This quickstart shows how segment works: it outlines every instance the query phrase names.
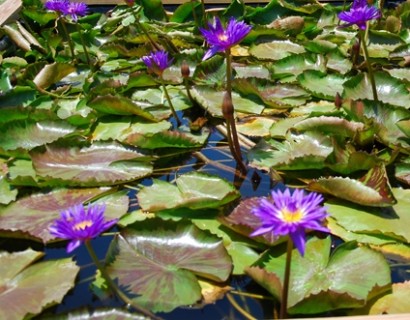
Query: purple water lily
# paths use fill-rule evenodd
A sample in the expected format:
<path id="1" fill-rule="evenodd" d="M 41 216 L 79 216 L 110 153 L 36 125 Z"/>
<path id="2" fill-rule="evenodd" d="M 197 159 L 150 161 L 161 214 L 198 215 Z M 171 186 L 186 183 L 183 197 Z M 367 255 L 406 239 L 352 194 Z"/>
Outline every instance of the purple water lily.
<path id="1" fill-rule="evenodd" d="M 62 13 L 64 14 L 67 10 L 70 4 L 69 0 L 49 0 L 45 2 L 44 7 L 48 10 L 57 12 Z"/>
<path id="2" fill-rule="evenodd" d="M 71 2 L 64 13 L 66 16 L 70 16 L 73 21 L 77 22 L 79 17 L 85 16 L 87 14 L 88 10 L 88 8 L 86 4 L 82 2 Z"/>
<path id="3" fill-rule="evenodd" d="M 380 10 L 373 6 L 369 6 L 366 0 L 355 0 L 352 6 L 349 11 L 345 11 L 341 12 L 338 16 L 340 20 L 347 22 L 348 23 L 342 26 L 347 26 L 356 25 L 362 30 L 366 30 L 367 21 L 380 18 L 381 14 Z"/>
<path id="4" fill-rule="evenodd" d="M 92 239 L 96 237 L 116 224 L 119 219 L 114 219 L 106 222 L 104 218 L 105 206 L 103 205 L 88 205 L 86 210 L 82 204 L 80 204 L 69 208 L 61 212 L 61 217 L 55 221 L 53 225 L 49 227 L 50 234 L 61 239 L 71 240 L 67 247 L 68 254 L 81 245 L 82 242 Z"/>
<path id="5" fill-rule="evenodd" d="M 227 25 L 225 30 L 219 18 L 217 16 L 214 20 L 213 24 L 209 23 L 209 29 L 200 28 L 200 30 L 205 39 L 210 46 L 210 49 L 204 54 L 203 60 L 210 58 L 218 52 L 224 52 L 232 47 L 242 41 L 251 30 L 252 28 L 251 26 L 242 21 L 237 21 L 234 17 L 230 18 Z"/>
<path id="6" fill-rule="evenodd" d="M 305 233 L 307 229 L 329 232 L 329 229 L 322 225 L 323 221 L 328 215 L 327 210 L 320 204 L 324 201 L 322 195 L 313 192 L 306 195 L 302 189 L 295 189 L 292 194 L 290 189 L 286 188 L 285 192 L 277 191 L 271 191 L 271 199 L 262 199 L 257 207 L 253 208 L 252 213 L 259 218 L 261 222 L 261 226 L 254 231 L 250 236 L 256 236 L 268 233 L 272 233 L 276 236 L 284 236 L 288 235 L 292 240 L 294 245 L 303 257 L 306 243 Z"/>
<path id="7" fill-rule="evenodd" d="M 158 75 L 159 76 L 161 76 L 165 69 L 166 69 L 172 64 L 173 60 L 173 58 L 169 58 L 168 52 L 164 51 L 165 50 L 161 50 L 159 51 L 151 52 L 150 54 L 141 58 L 144 63 L 150 71 Z"/>

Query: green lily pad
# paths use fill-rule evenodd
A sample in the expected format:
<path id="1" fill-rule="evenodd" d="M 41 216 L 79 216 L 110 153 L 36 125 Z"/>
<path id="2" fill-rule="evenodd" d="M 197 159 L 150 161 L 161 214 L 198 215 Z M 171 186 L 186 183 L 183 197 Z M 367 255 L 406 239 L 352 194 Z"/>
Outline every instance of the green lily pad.
<path id="1" fill-rule="evenodd" d="M 397 79 L 384 72 L 375 72 L 374 74 L 378 99 L 385 103 L 406 108 L 410 108 L 408 101 L 410 100 L 410 94 L 405 85 Z M 368 75 L 362 73 L 343 83 L 344 89 L 343 96 L 355 100 L 366 99 L 373 100 L 373 95 Z"/>
<path id="2" fill-rule="evenodd" d="M 2 271 L 2 278 L 0 282 L 1 291 L 0 296 L 0 318 L 5 319 L 24 319 L 26 316 L 39 314 L 45 308 L 60 303 L 69 290 L 74 286 L 75 278 L 80 269 L 70 258 L 66 259 L 51 261 L 46 261 L 30 265 L 36 260 L 43 256 L 43 253 L 28 249 L 24 251 L 14 253 L 0 252 L 0 265 L 3 266 Z M 64 273 L 64 277 L 60 276 Z"/>
<path id="3" fill-rule="evenodd" d="M 149 161 L 151 159 L 144 154 L 126 148 L 116 143 L 96 143 L 90 147 L 82 148 L 67 148 L 51 146 L 47 146 L 46 152 L 42 153 L 38 152 L 32 152 L 31 155 L 34 169 L 39 176 L 46 178 L 60 179 L 69 185 L 104 185 L 136 180 L 152 173 L 153 168 Z"/>
<path id="4" fill-rule="evenodd" d="M 384 296 L 378 300 L 371 306 L 369 314 L 371 315 L 384 314 L 399 314 L 410 313 L 410 306 L 408 303 L 408 298 L 410 294 L 410 281 L 406 281 L 402 283 L 396 283 L 392 285 L 392 293 Z"/>
<path id="5" fill-rule="evenodd" d="M 222 117 L 222 104 L 225 91 L 217 91 L 209 87 L 201 86 L 196 86 L 190 90 L 193 98 L 209 112 L 214 116 L 218 117 Z M 233 91 L 232 96 L 233 104 L 236 111 L 242 112 L 244 113 L 261 114 L 264 108 L 264 105 L 255 103 L 251 100 L 242 97 L 237 93 Z"/>
<path id="6" fill-rule="evenodd" d="M 376 295 L 388 290 L 390 286 L 390 272 L 388 264 L 381 254 L 366 247 L 360 247 L 353 242 L 342 244 L 329 256 L 331 245 L 330 236 L 323 240 L 315 238 L 310 239 L 307 243 L 305 256 L 303 258 L 295 248 L 292 252 L 291 274 L 289 286 L 288 309 L 289 314 L 314 314 L 339 309 L 360 307 Z M 277 290 L 282 286 L 265 283 L 271 273 L 283 283 L 286 254 L 272 249 L 263 255 L 255 266 L 265 269 L 266 277 L 257 276 L 253 278 L 279 299 L 282 292 Z M 252 271 L 247 273 L 252 277 Z"/>
<path id="7" fill-rule="evenodd" d="M 298 80 L 302 86 L 304 88 L 310 92 L 315 96 L 322 99 L 334 100 L 337 93 L 338 94 L 343 94 L 343 85 L 347 79 L 339 75 L 335 74 L 329 74 L 327 75 L 319 71 L 311 70 L 307 70 L 297 77 Z"/>
<path id="8" fill-rule="evenodd" d="M 108 253 L 108 261 L 113 261 L 108 264 L 107 270 L 111 277 L 118 279 L 119 285 L 125 287 L 129 293 L 138 297 L 131 298 L 137 303 L 155 312 L 168 312 L 180 306 L 193 304 L 201 299 L 201 290 L 196 275 L 218 282 L 226 281 L 230 274 L 232 267 L 231 260 L 224 247 L 221 240 L 202 231 L 191 224 L 186 223 L 172 224 L 168 220 L 165 224 L 158 221 L 148 221 L 148 223 L 142 222 L 135 225 L 135 229 L 127 229 L 115 239 Z"/>
<path id="9" fill-rule="evenodd" d="M 148 187 L 143 187 L 137 195 L 139 204 L 143 210 L 152 212 L 179 207 L 185 207 L 193 209 L 208 208 L 217 208 L 224 204 L 228 203 L 239 197 L 238 191 L 229 183 L 219 177 L 197 172 L 192 172 L 179 176 L 176 180 L 176 185 L 159 180 L 154 180 L 153 185 Z M 212 184 L 212 188 L 208 187 Z"/>
<path id="10" fill-rule="evenodd" d="M 264 60 L 279 60 L 284 58 L 293 54 L 297 54 L 304 53 L 305 51 L 304 47 L 288 40 L 278 41 L 267 42 L 255 45 L 250 48 L 249 53 L 253 56 L 259 59 Z"/>
<path id="11" fill-rule="evenodd" d="M 109 95 L 104 96 L 100 96 L 91 101 L 88 106 L 100 112 L 109 114 L 122 115 L 136 115 L 148 120 L 155 122 L 157 121 L 155 117 L 150 113 L 146 111 L 138 105 L 129 99 L 124 97 L 120 97 Z"/>
<path id="12" fill-rule="evenodd" d="M 364 205 L 373 206 L 391 206 L 397 202 L 391 190 L 386 172 L 384 166 L 377 166 L 372 169 L 364 176 L 358 180 L 346 177 L 337 177 L 321 178 L 310 183 L 309 184 L 309 188 L 316 191 L 328 193 L 340 198 Z"/>
<path id="13" fill-rule="evenodd" d="M 3 132 L 0 137 L 0 147 L 6 150 L 14 150 L 20 148 L 30 150 L 36 147 L 50 143 L 60 138 L 68 135 L 74 132 L 76 128 L 68 123 L 61 121 L 40 121 L 36 122 L 32 121 L 26 121 L 22 122 L 11 122 L 1 127 L 1 131 Z"/>
<path id="14" fill-rule="evenodd" d="M 264 117 L 248 117 L 236 125 L 238 132 L 247 136 L 254 137 L 266 137 L 270 135 L 270 130 L 271 126 L 275 123 L 275 120 Z"/>
<path id="15" fill-rule="evenodd" d="M 311 132 L 297 135 L 293 134 L 289 135 L 285 141 L 281 142 L 276 142 L 271 140 L 266 143 L 260 143 L 248 152 L 248 158 L 250 165 L 268 170 L 272 167 L 278 170 L 295 170 L 320 169 L 325 166 L 324 161 L 331 153 L 333 149 L 330 139 L 323 135 Z"/>
<path id="16" fill-rule="evenodd" d="M 383 235 L 397 241 L 406 243 L 410 242 L 410 232 L 408 227 L 410 220 L 408 213 L 410 206 L 409 196 L 410 190 L 405 190 L 394 188 L 392 191 L 397 203 L 390 207 L 381 208 L 377 207 L 366 207 L 358 205 L 344 203 L 337 201 L 329 201 L 325 204 L 329 212 L 339 225 L 350 232 L 359 233 L 378 236 Z"/>

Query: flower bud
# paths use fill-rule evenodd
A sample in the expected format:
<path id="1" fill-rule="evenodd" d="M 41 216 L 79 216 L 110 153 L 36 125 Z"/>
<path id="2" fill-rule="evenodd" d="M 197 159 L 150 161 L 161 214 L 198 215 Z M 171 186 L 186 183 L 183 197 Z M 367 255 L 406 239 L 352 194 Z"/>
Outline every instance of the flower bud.
<path id="1" fill-rule="evenodd" d="M 232 101 L 232 99 L 230 93 L 226 92 L 224 95 L 222 106 L 222 111 L 223 115 L 226 120 L 229 120 L 233 118 L 234 108 Z"/>
<path id="2" fill-rule="evenodd" d="M 190 74 L 190 71 L 188 63 L 184 60 L 182 63 L 181 68 L 181 73 L 183 78 L 185 79 L 189 78 Z"/>

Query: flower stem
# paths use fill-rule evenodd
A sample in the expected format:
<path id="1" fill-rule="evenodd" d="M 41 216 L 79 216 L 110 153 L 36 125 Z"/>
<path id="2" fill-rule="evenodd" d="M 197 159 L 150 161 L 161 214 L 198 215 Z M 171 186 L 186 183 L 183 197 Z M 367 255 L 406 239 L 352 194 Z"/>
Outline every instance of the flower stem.
<path id="1" fill-rule="evenodd" d="M 121 291 L 121 290 L 108 274 L 103 266 L 99 260 L 89 240 L 85 240 L 84 242 L 90 256 L 97 268 L 100 272 L 102 276 L 107 283 L 110 288 L 123 302 L 132 307 L 142 314 L 152 319 L 160 320 L 161 319 L 149 311 L 139 306 Z"/>
<path id="2" fill-rule="evenodd" d="M 227 49 L 225 53 L 226 57 L 226 91 L 232 105 L 232 112 L 229 113 L 229 117 L 224 117 L 227 123 L 228 141 L 230 145 L 231 152 L 243 172 L 247 171 L 246 167 L 243 162 L 242 159 L 240 146 L 238 138 L 234 116 L 234 108 L 232 100 L 232 58 L 231 54 L 230 49 Z"/>
<path id="3" fill-rule="evenodd" d="M 77 22 L 76 25 L 80 38 L 80 42 L 81 41 L 85 56 L 86 56 L 87 63 L 91 68 L 92 66 L 92 65 L 88 51 L 86 45 L 85 41 L 83 36 L 84 36 L 80 26 Z"/>
<path id="4" fill-rule="evenodd" d="M 172 114 L 176 121 L 178 128 L 181 124 L 181 122 L 174 108 L 170 97 L 163 80 L 162 75 L 160 77 L 160 81 L 162 86 L 167 100 L 171 110 Z"/>
<path id="5" fill-rule="evenodd" d="M 367 68 L 368 73 L 371 84 L 373 95 L 373 100 L 377 102 L 378 100 L 377 90 L 374 76 L 371 64 L 369 58 L 365 36 L 364 30 L 360 30 L 359 32 L 360 40 L 362 44 L 363 52 L 365 57 Z"/>
<path id="6" fill-rule="evenodd" d="M 73 61 L 75 58 L 74 45 L 70 36 L 68 32 L 68 30 L 66 24 L 64 20 L 64 18 L 60 18 L 62 28 L 66 38 L 69 45 L 70 50 Z"/>
<path id="7" fill-rule="evenodd" d="M 280 319 L 286 319 L 287 317 L 287 311 L 288 297 L 289 287 L 290 273 L 291 263 L 293 244 L 292 240 L 289 238 L 287 242 L 286 262 L 285 267 L 285 271 L 283 284 L 282 291 L 282 295 L 280 311 Z"/>

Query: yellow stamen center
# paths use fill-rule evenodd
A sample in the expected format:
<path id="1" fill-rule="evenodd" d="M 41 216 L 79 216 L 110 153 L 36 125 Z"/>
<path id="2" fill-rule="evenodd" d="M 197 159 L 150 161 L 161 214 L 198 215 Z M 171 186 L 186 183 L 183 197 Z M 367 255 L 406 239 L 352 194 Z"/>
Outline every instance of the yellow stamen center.
<path id="1" fill-rule="evenodd" d="M 90 220 L 85 220 L 83 221 L 82 221 L 78 223 L 73 226 L 73 230 L 79 231 L 77 230 L 83 230 L 88 227 L 92 226 L 93 222 Z"/>
<path id="2" fill-rule="evenodd" d="M 285 208 L 281 210 L 282 214 L 282 221 L 290 223 L 297 222 L 301 221 L 304 215 L 304 213 L 303 211 L 299 209 L 295 211 L 291 211 L 286 208 Z"/>
<path id="3" fill-rule="evenodd" d="M 218 34 L 218 38 L 220 41 L 224 41 L 228 40 L 228 36 L 225 34 L 220 34 L 219 36 Z"/>

